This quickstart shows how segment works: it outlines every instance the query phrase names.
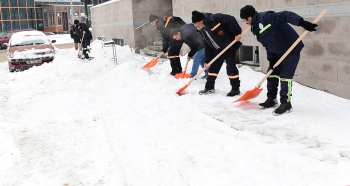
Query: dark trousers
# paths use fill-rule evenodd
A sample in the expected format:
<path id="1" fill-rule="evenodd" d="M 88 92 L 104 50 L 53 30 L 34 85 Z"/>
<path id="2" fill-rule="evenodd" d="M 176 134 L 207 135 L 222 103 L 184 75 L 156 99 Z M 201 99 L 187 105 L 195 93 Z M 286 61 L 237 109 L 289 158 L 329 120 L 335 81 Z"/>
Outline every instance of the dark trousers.
<path id="1" fill-rule="evenodd" d="M 280 103 L 286 103 L 291 101 L 292 91 L 292 85 L 293 77 L 295 73 L 298 63 L 300 59 L 300 54 L 289 54 L 282 62 L 278 67 L 276 67 L 269 77 L 267 79 L 267 97 L 274 98 L 278 97 L 277 96 L 279 83 L 281 84 L 280 91 Z M 278 58 L 272 58 L 274 59 L 269 59 L 270 63 L 270 65 L 268 71 L 272 68 L 275 63 L 280 59 Z"/>
<path id="2" fill-rule="evenodd" d="M 84 57 L 88 59 L 89 57 L 88 53 L 86 52 L 88 51 L 87 47 L 90 46 L 90 38 L 85 38 L 87 39 L 84 39 L 82 44 L 83 52 Z"/>
<path id="3" fill-rule="evenodd" d="M 239 74 L 238 67 L 237 69 L 235 58 L 236 60 L 236 53 L 240 45 L 234 45 L 229 49 L 221 56 L 209 67 L 208 72 L 208 76 L 207 81 L 205 87 L 207 89 L 214 89 L 215 87 L 215 81 L 220 70 L 225 60 L 226 62 L 226 68 L 227 76 L 228 74 L 230 80 L 230 84 L 233 90 L 235 90 L 239 89 L 240 85 Z M 220 52 L 219 50 L 215 56 Z"/>
<path id="4" fill-rule="evenodd" d="M 170 60 L 170 64 L 172 69 L 172 73 L 177 74 L 175 73 L 180 73 L 182 72 L 182 68 L 180 60 L 180 57 L 179 59 L 180 52 L 183 42 L 182 40 L 176 40 L 172 39 L 168 52 L 168 56 Z M 179 57 L 171 58 L 173 56 L 178 56 Z"/>

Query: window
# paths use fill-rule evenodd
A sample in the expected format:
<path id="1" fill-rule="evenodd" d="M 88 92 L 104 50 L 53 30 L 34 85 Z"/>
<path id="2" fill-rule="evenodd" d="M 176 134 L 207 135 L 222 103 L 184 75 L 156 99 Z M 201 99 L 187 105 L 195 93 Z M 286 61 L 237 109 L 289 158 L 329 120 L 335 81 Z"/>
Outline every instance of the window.
<path id="1" fill-rule="evenodd" d="M 33 8 L 29 8 L 27 9 L 28 11 L 28 19 L 35 19 L 35 9 Z"/>
<path id="2" fill-rule="evenodd" d="M 19 6 L 22 7 L 26 7 L 26 1 L 20 0 L 19 1 Z"/>
<path id="3" fill-rule="evenodd" d="M 19 19 L 18 10 L 18 8 L 11 8 L 11 19 Z"/>
<path id="4" fill-rule="evenodd" d="M 0 21 L 0 32 L 2 32 L 2 23 Z"/>
<path id="5" fill-rule="evenodd" d="M 41 8 L 37 8 L 35 9 L 36 11 L 36 15 L 37 19 L 43 19 L 42 10 Z"/>
<path id="6" fill-rule="evenodd" d="M 21 8 L 19 9 L 20 13 L 20 19 L 27 19 L 27 13 L 25 8 Z"/>
<path id="7" fill-rule="evenodd" d="M 29 21 L 29 28 L 31 28 L 36 29 L 36 21 Z"/>
<path id="8" fill-rule="evenodd" d="M 242 45 L 239 49 L 239 61 L 242 63 L 253 65 L 259 65 L 259 53 L 258 46 L 250 46 Z"/>
<path id="9" fill-rule="evenodd" d="M 48 14 L 46 11 L 44 14 L 44 23 L 45 27 L 46 27 L 50 26 L 48 24 L 49 20 L 48 22 L 49 19 Z"/>
<path id="10" fill-rule="evenodd" d="M 9 20 L 10 19 L 9 14 L 10 16 L 9 12 L 9 9 L 7 8 L 2 8 L 2 19 L 5 20 Z"/>
<path id="11" fill-rule="evenodd" d="M 61 12 L 60 12 L 58 13 L 57 14 L 57 23 L 58 25 L 62 25 L 62 21 Z"/>
<path id="12" fill-rule="evenodd" d="M 8 7 L 9 5 L 8 0 L 1 0 L 1 6 L 4 7 Z"/>
<path id="13" fill-rule="evenodd" d="M 21 26 L 21 29 L 27 29 L 28 28 L 28 24 L 27 21 L 22 21 L 20 22 Z"/>
<path id="14" fill-rule="evenodd" d="M 19 22 L 17 21 L 12 21 L 12 29 L 20 29 L 19 24 Z"/>
<path id="15" fill-rule="evenodd" d="M 49 16 L 49 26 L 54 26 L 55 25 L 54 20 L 54 13 L 51 13 L 50 11 Z"/>
<path id="16" fill-rule="evenodd" d="M 10 0 L 10 5 L 13 7 L 17 7 L 18 5 L 18 4 L 17 0 Z M 5 1 L 6 1 L 7 0 L 5 0 Z"/>
<path id="17" fill-rule="evenodd" d="M 44 30 L 44 26 L 43 21 L 39 20 L 38 22 L 37 20 L 37 30 L 42 31 Z"/>
<path id="18" fill-rule="evenodd" d="M 30 7 L 34 7 L 34 0 L 27 0 L 27 6 Z"/>
<path id="19" fill-rule="evenodd" d="M 5 30 L 11 30 L 11 25 L 9 21 L 5 21 L 4 23 L 3 21 L 4 29 Z"/>

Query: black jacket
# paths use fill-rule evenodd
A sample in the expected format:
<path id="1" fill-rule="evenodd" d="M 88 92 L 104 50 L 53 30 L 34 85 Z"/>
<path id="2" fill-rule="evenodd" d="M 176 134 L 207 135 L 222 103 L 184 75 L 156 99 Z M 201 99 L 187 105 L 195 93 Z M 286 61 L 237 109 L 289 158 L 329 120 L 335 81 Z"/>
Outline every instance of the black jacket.
<path id="1" fill-rule="evenodd" d="M 202 29 L 202 36 L 203 34 L 204 29 L 220 48 L 218 49 L 214 48 L 210 41 L 209 42 L 206 38 L 205 41 L 205 62 L 207 63 L 217 55 L 219 51 L 221 51 L 233 41 L 237 35 L 241 34 L 242 30 L 237 21 L 234 17 L 226 14 L 220 14 L 222 13 L 215 14 L 207 13 L 203 13 L 204 17 L 204 22 L 203 22 L 206 27 Z M 238 47 L 242 45 L 242 43 L 238 41 L 230 48 L 240 48 Z"/>
<path id="2" fill-rule="evenodd" d="M 183 26 L 183 20 L 182 22 L 180 21 L 178 22 L 177 20 L 182 20 L 181 18 L 177 17 L 172 17 L 167 21 L 165 21 L 161 18 L 159 18 L 157 23 L 156 26 L 162 36 L 163 41 L 163 51 L 164 53 L 167 52 L 167 51 L 173 40 L 173 39 L 170 35 L 170 31 L 174 28 L 181 28 L 182 24 Z"/>
<path id="3" fill-rule="evenodd" d="M 192 57 L 198 51 L 204 48 L 203 38 L 202 37 L 198 32 L 194 24 L 186 24 L 181 27 L 181 37 L 184 42 L 189 46 L 191 50 L 188 54 L 188 57 Z"/>
<path id="4" fill-rule="evenodd" d="M 79 23 L 78 22 L 77 27 L 79 31 L 78 34 L 79 32 L 79 37 L 82 38 L 83 36 L 83 31 L 85 31 L 86 32 L 84 36 L 83 40 L 88 39 L 90 39 L 91 41 L 92 37 L 90 30 L 88 29 L 86 24 L 84 23 Z"/>

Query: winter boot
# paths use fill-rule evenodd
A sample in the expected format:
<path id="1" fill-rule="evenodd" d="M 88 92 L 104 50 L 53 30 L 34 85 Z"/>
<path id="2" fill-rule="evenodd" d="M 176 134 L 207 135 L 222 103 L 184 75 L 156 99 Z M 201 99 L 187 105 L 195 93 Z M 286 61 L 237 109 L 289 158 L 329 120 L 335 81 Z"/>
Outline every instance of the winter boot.
<path id="1" fill-rule="evenodd" d="M 215 89 L 208 89 L 204 88 L 206 89 L 199 91 L 199 95 L 203 95 L 210 94 L 215 92 Z"/>
<path id="2" fill-rule="evenodd" d="M 273 115 L 280 115 L 286 113 L 291 112 L 292 108 L 291 102 L 286 102 L 288 103 L 281 103 L 279 107 L 276 109 L 275 109 L 273 113 L 275 114 Z"/>
<path id="3" fill-rule="evenodd" d="M 268 108 L 275 107 L 277 104 L 277 100 L 274 98 L 272 98 L 268 97 L 266 101 L 263 103 L 259 103 L 259 106 L 262 108 Z"/>
<path id="4" fill-rule="evenodd" d="M 227 94 L 228 97 L 232 97 L 240 94 L 240 90 L 238 89 L 235 90 L 233 89 L 228 93 Z"/>

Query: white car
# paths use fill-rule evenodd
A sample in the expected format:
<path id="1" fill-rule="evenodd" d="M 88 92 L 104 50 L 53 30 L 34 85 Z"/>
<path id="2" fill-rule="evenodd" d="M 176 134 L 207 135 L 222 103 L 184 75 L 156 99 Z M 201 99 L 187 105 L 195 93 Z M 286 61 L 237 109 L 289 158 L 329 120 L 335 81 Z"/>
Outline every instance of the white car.
<path id="1" fill-rule="evenodd" d="M 55 47 L 51 44 L 57 42 L 54 40 L 50 41 L 44 33 L 40 31 L 32 30 L 34 31 L 24 31 L 13 34 L 8 44 L 7 56 L 8 60 L 9 70 L 11 72 L 18 71 L 22 71 L 30 68 L 34 66 L 39 66 L 44 63 L 48 63 L 53 61 L 56 54 Z"/>

